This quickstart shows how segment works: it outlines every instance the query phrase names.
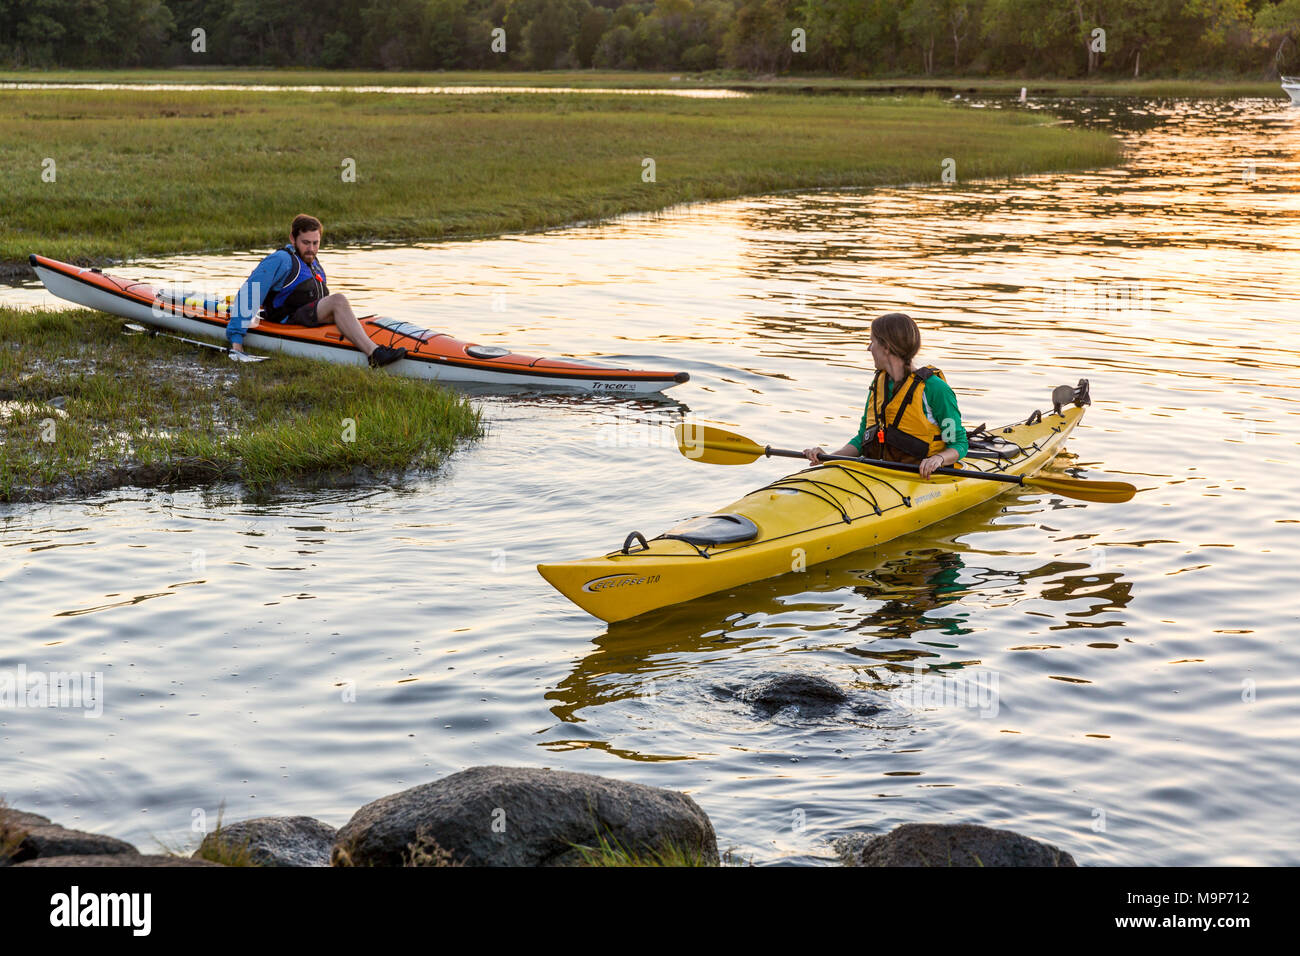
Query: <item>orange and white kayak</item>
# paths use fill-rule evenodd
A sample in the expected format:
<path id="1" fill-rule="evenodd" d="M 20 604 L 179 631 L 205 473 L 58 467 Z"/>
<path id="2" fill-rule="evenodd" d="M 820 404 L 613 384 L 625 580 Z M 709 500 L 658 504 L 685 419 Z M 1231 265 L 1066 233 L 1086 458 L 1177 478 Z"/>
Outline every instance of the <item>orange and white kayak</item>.
<path id="1" fill-rule="evenodd" d="M 641 395 L 658 392 L 689 380 L 687 372 L 637 370 L 527 356 L 496 346 L 477 345 L 404 321 L 372 315 L 359 318 L 363 329 L 377 345 L 407 348 L 407 356 L 385 368 L 397 374 L 449 383 L 486 385 L 539 390 L 574 390 L 599 393 Z M 177 293 L 33 254 L 28 261 L 51 294 L 71 302 L 158 328 L 224 342 L 229 312 L 229 301 Z M 250 326 L 244 340 L 244 347 L 346 364 L 366 365 L 366 357 L 332 325 L 308 327 L 262 322 Z"/>

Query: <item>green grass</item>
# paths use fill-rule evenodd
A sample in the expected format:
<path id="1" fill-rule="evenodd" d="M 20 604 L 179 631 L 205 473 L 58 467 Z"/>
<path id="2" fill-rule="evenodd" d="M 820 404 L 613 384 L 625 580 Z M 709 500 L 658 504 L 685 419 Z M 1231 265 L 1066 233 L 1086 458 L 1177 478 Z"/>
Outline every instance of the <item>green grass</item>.
<path id="1" fill-rule="evenodd" d="M 5 335 L 0 351 L 0 501 L 31 499 L 119 486 L 231 480 L 256 489 L 288 480 L 332 475 L 357 468 L 380 472 L 435 468 L 459 441 L 481 434 L 480 416 L 464 397 L 432 384 L 364 369 L 278 356 L 264 363 L 236 365 L 220 354 L 166 339 L 123 336 L 120 321 L 87 311 L 37 312 L 0 309 Z"/>
<path id="2" fill-rule="evenodd" d="M 667 841 L 654 848 L 625 848 L 614 836 L 600 832 L 600 826 L 596 825 L 596 846 L 569 844 L 577 852 L 579 859 L 577 865 L 587 867 L 702 867 L 742 865 L 734 860 L 730 849 L 723 854 L 720 860 L 697 847 L 684 847 Z"/>
<path id="3" fill-rule="evenodd" d="M 142 255 L 278 247 L 293 214 L 306 211 L 323 218 L 326 243 L 368 239 L 408 240 L 519 231 L 657 209 L 680 203 L 803 188 L 872 186 L 939 181 L 943 159 L 954 158 L 959 181 L 1109 165 L 1121 160 L 1118 141 L 1104 132 L 1055 126 L 1041 113 L 972 110 L 930 98 L 764 94 L 745 99 L 703 100 L 676 97 L 513 93 L 448 97 L 353 93 L 59 91 L 5 92 L 0 103 L 0 271 L 25 272 L 30 251 L 90 265 Z M 656 183 L 641 179 L 645 157 L 656 161 Z M 356 182 L 342 181 L 343 160 L 355 161 Z M 45 160 L 55 162 L 56 181 L 42 181 Z"/>

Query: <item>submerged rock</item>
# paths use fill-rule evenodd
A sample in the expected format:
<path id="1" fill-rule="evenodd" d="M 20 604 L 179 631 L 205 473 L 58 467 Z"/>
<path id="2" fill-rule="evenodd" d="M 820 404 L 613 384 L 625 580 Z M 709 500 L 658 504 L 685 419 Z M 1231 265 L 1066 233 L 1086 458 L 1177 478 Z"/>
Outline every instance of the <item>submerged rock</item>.
<path id="1" fill-rule="evenodd" d="M 971 824 L 902 824 L 885 835 L 854 833 L 835 841 L 833 847 L 846 866 L 1023 866 L 1076 867 L 1076 862 L 1068 852 L 1010 831 Z"/>
<path id="2" fill-rule="evenodd" d="M 678 792 L 586 774 L 530 768 L 479 766 L 378 800 L 361 808 L 338 833 L 333 850 L 334 865 L 383 866 L 458 864 L 472 866 L 547 866 L 580 864 L 584 856 L 573 845 L 596 847 L 600 839 L 634 853 L 650 854 L 671 846 L 714 866 L 719 862 L 714 830 L 705 813 L 690 797 Z"/>
<path id="3" fill-rule="evenodd" d="M 796 707 L 801 715 L 816 716 L 832 713 L 849 701 L 848 695 L 835 683 L 820 676 L 804 673 L 782 673 L 761 676 L 752 683 L 733 693 L 736 698 L 752 705 L 766 716 L 770 716 L 787 707 Z"/>
<path id="4" fill-rule="evenodd" d="M 211 855 L 239 851 L 246 846 L 251 861 L 257 866 L 312 867 L 330 865 L 331 850 L 336 834 L 335 828 L 311 817 L 298 816 L 294 817 L 266 817 L 237 822 L 207 835 L 192 857 L 196 859 L 206 859 Z"/>

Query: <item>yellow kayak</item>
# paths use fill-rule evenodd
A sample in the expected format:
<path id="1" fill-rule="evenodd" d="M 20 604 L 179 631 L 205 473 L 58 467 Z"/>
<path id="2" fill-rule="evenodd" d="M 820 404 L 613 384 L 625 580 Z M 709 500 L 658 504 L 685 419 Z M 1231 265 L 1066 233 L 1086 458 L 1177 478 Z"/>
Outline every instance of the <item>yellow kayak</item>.
<path id="1" fill-rule="evenodd" d="M 598 618 L 612 623 L 747 583 L 795 571 L 909 534 L 988 500 L 1006 489 L 1004 482 L 933 475 L 927 482 L 916 475 L 852 461 L 838 461 L 804 469 L 760 488 L 715 513 L 690 520 L 648 541 L 636 531 L 629 535 L 622 548 L 597 558 L 537 565 L 542 576 L 571 601 Z M 1083 382 L 1079 404 L 1031 415 L 1027 421 L 1000 428 L 970 430 L 970 453 L 961 463 L 962 469 L 1028 477 L 1039 473 L 1056 455 L 1083 414 L 1088 393 Z"/>

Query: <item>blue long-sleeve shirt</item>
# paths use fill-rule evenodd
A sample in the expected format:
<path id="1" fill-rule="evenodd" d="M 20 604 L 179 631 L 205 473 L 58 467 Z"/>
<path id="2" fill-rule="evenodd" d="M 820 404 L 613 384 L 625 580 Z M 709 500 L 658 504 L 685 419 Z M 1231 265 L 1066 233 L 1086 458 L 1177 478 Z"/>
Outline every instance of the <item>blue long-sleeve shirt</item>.
<path id="1" fill-rule="evenodd" d="M 242 343 L 250 322 L 260 309 L 267 295 L 272 291 L 279 290 L 283 282 L 290 274 L 294 266 L 293 258 L 287 249 L 282 248 L 264 258 L 241 286 L 231 303 L 226 338 L 233 344 Z"/>

